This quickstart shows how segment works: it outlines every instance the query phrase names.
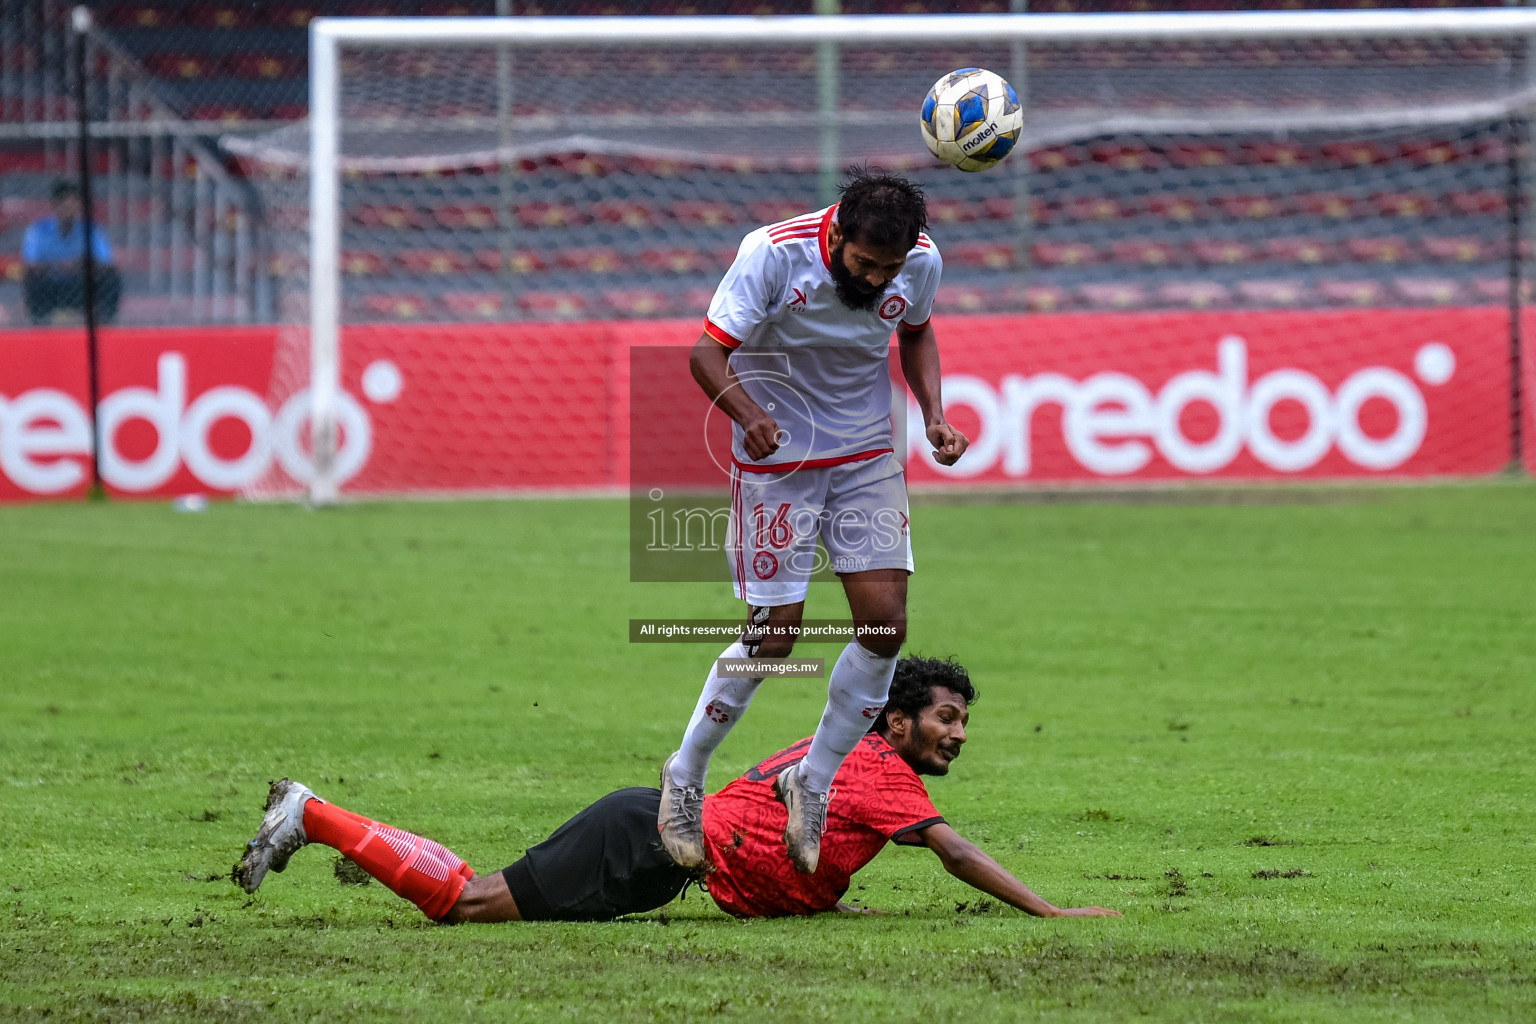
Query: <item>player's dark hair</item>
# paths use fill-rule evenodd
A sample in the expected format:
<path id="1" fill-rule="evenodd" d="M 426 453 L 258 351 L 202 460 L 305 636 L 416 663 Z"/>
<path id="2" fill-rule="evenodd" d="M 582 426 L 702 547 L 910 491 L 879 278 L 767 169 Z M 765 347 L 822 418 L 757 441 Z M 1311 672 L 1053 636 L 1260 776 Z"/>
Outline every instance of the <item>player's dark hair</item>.
<path id="1" fill-rule="evenodd" d="M 962 697 L 968 706 L 978 699 L 978 694 L 966 670 L 952 658 L 942 659 L 910 655 L 900 659 L 897 663 L 885 709 L 876 720 L 873 729 L 883 733 L 888 730 L 887 714 L 892 710 L 900 710 L 911 718 L 917 718 L 921 711 L 933 703 L 932 691 L 936 687 L 944 687 Z"/>
<path id="2" fill-rule="evenodd" d="M 79 186 L 73 179 L 63 178 L 53 181 L 50 190 L 50 199 L 55 202 L 68 197 L 79 197 L 81 193 Z"/>
<path id="3" fill-rule="evenodd" d="M 870 246 L 908 251 L 917 245 L 919 235 L 927 228 L 927 213 L 924 193 L 919 186 L 902 176 L 864 165 L 849 167 L 839 188 L 841 197 L 837 212 L 838 222 L 845 237 Z"/>

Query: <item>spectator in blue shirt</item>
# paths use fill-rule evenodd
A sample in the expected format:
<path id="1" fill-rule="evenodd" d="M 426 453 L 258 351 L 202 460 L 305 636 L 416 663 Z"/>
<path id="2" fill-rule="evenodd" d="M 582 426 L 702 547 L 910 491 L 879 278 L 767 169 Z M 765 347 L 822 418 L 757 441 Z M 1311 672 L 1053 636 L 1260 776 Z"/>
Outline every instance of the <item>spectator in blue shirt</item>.
<path id="1" fill-rule="evenodd" d="M 54 216 L 41 218 L 30 225 L 25 234 L 22 247 L 24 303 L 33 323 L 47 323 L 58 310 L 85 310 L 83 266 L 84 242 L 83 206 L 78 188 L 73 181 L 60 180 L 50 190 Z M 116 317 L 121 291 L 121 277 L 112 263 L 113 254 L 105 233 L 96 225 L 92 233 L 92 247 L 95 263 L 96 310 L 98 322 L 109 323 Z"/>

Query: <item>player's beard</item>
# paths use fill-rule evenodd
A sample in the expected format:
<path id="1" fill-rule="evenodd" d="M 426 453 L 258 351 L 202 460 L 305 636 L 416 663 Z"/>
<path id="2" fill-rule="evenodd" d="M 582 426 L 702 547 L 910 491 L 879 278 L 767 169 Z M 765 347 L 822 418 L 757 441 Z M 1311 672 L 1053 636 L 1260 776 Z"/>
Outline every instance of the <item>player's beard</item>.
<path id="1" fill-rule="evenodd" d="M 844 243 L 840 243 L 830 254 L 830 272 L 834 280 L 838 298 L 848 308 L 854 310 L 873 310 L 888 286 L 888 283 L 877 288 L 870 288 L 867 283 L 855 277 L 846 265 L 844 253 Z"/>

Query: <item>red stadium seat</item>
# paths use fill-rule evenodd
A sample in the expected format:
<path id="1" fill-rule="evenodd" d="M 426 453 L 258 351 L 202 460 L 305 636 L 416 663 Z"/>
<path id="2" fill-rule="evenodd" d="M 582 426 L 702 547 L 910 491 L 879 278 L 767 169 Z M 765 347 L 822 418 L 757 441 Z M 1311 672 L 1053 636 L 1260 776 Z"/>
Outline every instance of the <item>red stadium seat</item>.
<path id="1" fill-rule="evenodd" d="M 471 291 L 454 291 L 443 293 L 440 298 L 443 307 L 451 314 L 457 317 L 467 319 L 487 319 L 499 317 L 502 313 L 504 306 L 504 297 L 499 292 Z"/>
<path id="2" fill-rule="evenodd" d="M 395 261 L 403 271 L 413 274 L 440 274 L 461 273 L 468 269 L 469 261 L 467 254 L 461 250 L 433 249 L 403 249 L 395 253 Z"/>
<path id="3" fill-rule="evenodd" d="M 272 256 L 269 263 L 269 269 L 271 274 L 277 277 L 298 276 L 306 275 L 308 270 L 308 261 L 301 256 L 294 254 L 279 253 Z"/>
<path id="4" fill-rule="evenodd" d="M 587 314 L 588 305 L 586 299 L 581 293 L 564 291 L 528 291 L 518 295 L 515 305 L 522 312 L 538 319 L 577 319 Z"/>
<path id="5" fill-rule="evenodd" d="M 947 198 L 945 199 L 928 199 L 927 206 L 929 219 L 931 224 L 944 224 L 976 221 L 983 213 L 983 208 L 973 201 L 962 199 Z"/>
<path id="6" fill-rule="evenodd" d="M 1081 165 L 1086 158 L 1086 153 L 1078 147 L 1066 146 L 1034 150 L 1029 155 L 1031 167 L 1034 171 L 1047 173 L 1063 170 Z"/>
<path id="7" fill-rule="evenodd" d="M 270 115 L 273 119 L 284 120 L 299 120 L 308 116 L 308 106 L 304 104 L 283 103 L 274 105 L 271 110 Z"/>
<path id="8" fill-rule="evenodd" d="M 426 313 L 428 304 L 424 296 L 412 293 L 389 293 L 369 295 L 362 298 L 358 305 L 368 316 L 397 320 L 411 320 L 420 318 Z"/>
<path id="9" fill-rule="evenodd" d="M 1210 281 L 1181 281 L 1165 283 L 1157 289 L 1157 295 L 1164 304 L 1200 309 L 1218 307 L 1230 304 L 1231 298 L 1229 290 L 1221 283 Z"/>
<path id="10" fill-rule="evenodd" d="M 1147 304 L 1147 294 L 1141 286 L 1133 283 L 1110 283 L 1086 283 L 1078 286 L 1077 291 L 1082 297 L 1086 305 L 1096 308 L 1113 309 L 1125 309 L 1138 308 Z"/>
<path id="11" fill-rule="evenodd" d="M 1217 197 L 1212 200 L 1213 205 L 1227 217 L 1237 219 L 1265 219 L 1281 215 L 1286 212 L 1284 199 L 1260 195 L 1235 195 Z"/>
<path id="12" fill-rule="evenodd" d="M 1494 246 L 1474 237 L 1451 237 L 1430 235 L 1423 238 L 1421 244 L 1426 253 L 1436 261 L 1452 263 L 1461 262 L 1486 262 L 1503 256 L 1503 246 Z"/>
<path id="13" fill-rule="evenodd" d="M 231 104 L 214 104 L 204 103 L 193 106 L 188 112 L 190 119 L 196 121 L 216 121 L 231 125 L 236 125 L 251 118 L 252 114 L 249 108 Z"/>
<path id="14" fill-rule="evenodd" d="M 512 271 L 520 274 L 538 272 L 548 269 L 548 263 L 538 251 L 521 249 L 512 253 Z M 500 248 L 478 248 L 473 255 L 474 264 L 478 269 L 495 272 L 502 270 L 503 255 Z"/>
<path id="15" fill-rule="evenodd" d="M 1026 309 L 1036 312 L 1049 312 L 1069 307 L 1071 303 L 1070 294 L 1062 287 L 1050 285 L 1030 285 L 1023 289 L 1022 304 Z"/>
<path id="16" fill-rule="evenodd" d="M 252 23 L 250 11 L 244 6 L 227 3 L 206 4 L 194 3 L 188 5 L 183 16 L 186 23 L 198 28 L 227 30 L 248 28 Z"/>
<path id="17" fill-rule="evenodd" d="M 432 217 L 440 226 L 453 230 L 488 230 L 497 226 L 499 218 L 495 207 L 483 204 L 451 205 L 436 207 L 432 212 Z"/>
<path id="18" fill-rule="evenodd" d="M 977 313 L 989 311 L 996 301 L 996 290 L 978 286 L 941 284 L 935 300 L 935 307 L 947 313 Z"/>
<path id="19" fill-rule="evenodd" d="M 1412 192 L 1376 193 L 1369 197 L 1370 206 L 1378 215 L 1401 217 L 1420 217 L 1429 215 L 1435 212 L 1435 203 L 1428 195 Z"/>
<path id="20" fill-rule="evenodd" d="M 1464 159 L 1471 155 L 1471 147 L 1462 140 L 1442 141 L 1425 140 L 1425 141 L 1405 143 L 1402 147 L 1402 152 L 1405 157 L 1422 166 L 1435 166 Z"/>
<path id="21" fill-rule="evenodd" d="M 1186 222 L 1199 219 L 1205 215 L 1204 203 L 1198 198 L 1187 196 L 1154 195 L 1147 197 L 1143 205 L 1147 213 L 1153 216 L 1180 222 Z"/>
<path id="22" fill-rule="evenodd" d="M 315 7 L 307 4 L 277 4 L 267 8 L 264 12 L 266 23 L 276 28 L 287 29 L 305 29 L 317 13 Z"/>
<path id="23" fill-rule="evenodd" d="M 648 205 L 631 201 L 608 201 L 594 204 L 591 209 L 594 222 L 637 228 L 651 225 L 658 219 L 656 210 Z"/>
<path id="24" fill-rule="evenodd" d="M 1007 269 L 1012 267 L 1014 262 L 1014 246 L 1006 243 L 968 242 L 948 245 L 943 250 L 946 261 L 960 266 L 976 266 L 994 269 Z"/>
<path id="25" fill-rule="evenodd" d="M 8 254 L 0 254 L 0 277 L 12 281 L 20 281 L 23 276 L 24 267 L 20 255 Z"/>
<path id="26" fill-rule="evenodd" d="M 106 15 L 107 23 L 115 28 L 128 29 L 162 29 L 174 26 L 180 22 L 182 13 L 179 6 L 148 4 L 126 4 L 109 8 Z"/>
<path id="27" fill-rule="evenodd" d="M 1462 288 L 1458 282 L 1450 278 L 1428 277 L 1399 277 L 1392 280 L 1393 288 L 1401 298 L 1412 304 L 1435 305 L 1445 305 L 1457 303 L 1462 300 Z"/>
<path id="28" fill-rule="evenodd" d="M 618 250 L 606 247 L 560 249 L 553 253 L 554 264 L 563 269 L 591 273 L 612 273 L 623 269 L 625 258 Z"/>
<path id="29" fill-rule="evenodd" d="M 1394 263 L 1404 261 L 1410 254 L 1410 247 L 1407 241 L 1401 238 L 1357 238 L 1347 239 L 1344 243 L 1346 250 L 1353 259 L 1360 262 Z"/>
<path id="30" fill-rule="evenodd" d="M 1300 282 L 1287 280 L 1249 280 L 1237 282 L 1236 288 L 1239 295 L 1250 304 L 1268 307 L 1285 306 L 1294 306 L 1301 302 L 1305 294 L 1304 286 Z"/>
<path id="31" fill-rule="evenodd" d="M 667 292 L 644 289 L 631 290 L 616 290 L 603 293 L 601 299 L 605 312 L 622 317 L 643 317 L 663 315 L 669 311 L 670 298 Z"/>
<path id="32" fill-rule="evenodd" d="M 343 251 L 341 259 L 341 268 L 344 273 L 350 276 L 380 276 L 387 272 L 386 261 L 376 253 L 364 251 Z"/>
<path id="33" fill-rule="evenodd" d="M 1211 265 L 1235 265 L 1253 261 L 1255 257 L 1254 248 L 1249 244 L 1241 241 L 1229 239 L 1194 239 L 1189 244 L 1189 249 L 1197 261 Z"/>
<path id="34" fill-rule="evenodd" d="M 1078 266 L 1094 262 L 1098 259 L 1098 251 L 1092 246 L 1085 243 L 1061 243 L 1037 242 L 1030 246 L 1031 264 L 1048 267 Z"/>
<path id="35" fill-rule="evenodd" d="M 1226 146 L 1214 143 L 1175 144 L 1167 149 L 1166 156 L 1169 163 L 1177 167 L 1192 168 L 1225 166 L 1234 162 L 1233 155 Z"/>
<path id="36" fill-rule="evenodd" d="M 1385 294 L 1385 288 L 1380 282 L 1373 280 L 1348 280 L 1326 279 L 1318 284 L 1317 289 L 1320 294 L 1331 303 L 1339 305 L 1371 306 L 1380 304 Z"/>
<path id="37" fill-rule="evenodd" d="M 1168 266 L 1178 262 L 1179 252 L 1174 246 L 1165 242 L 1145 239 L 1130 239 L 1113 242 L 1110 247 L 1110 259 L 1115 262 L 1136 264 L 1152 267 Z"/>
<path id="38" fill-rule="evenodd" d="M 1460 214 L 1469 216 L 1491 214 L 1503 214 L 1507 207 L 1507 195 L 1501 190 L 1470 190 L 1450 192 L 1442 197 L 1443 202 Z"/>
<path id="39" fill-rule="evenodd" d="M 1285 237 L 1267 240 L 1264 244 L 1265 255 L 1273 261 L 1311 265 L 1323 264 L 1337 261 L 1339 255 L 1333 244 L 1325 239 L 1309 237 Z"/>
<path id="40" fill-rule="evenodd" d="M 229 73 L 237 77 L 249 79 L 275 79 L 299 77 L 303 70 L 303 63 L 296 58 L 283 54 L 237 53 L 226 59 L 225 66 Z"/>
<path id="41" fill-rule="evenodd" d="M 1303 212 L 1311 216 L 1335 219 L 1346 219 L 1353 215 L 1357 201 L 1356 197 L 1341 193 L 1307 193 L 1296 197 L 1296 202 Z"/>
<path id="42" fill-rule="evenodd" d="M 1102 196 L 1098 197 L 1075 197 L 1060 205 L 1067 217 L 1072 220 L 1085 221 L 1109 221 L 1127 216 L 1131 211 L 1115 197 Z"/>
<path id="43" fill-rule="evenodd" d="M 1310 155 L 1304 146 L 1293 143 L 1249 143 L 1242 146 L 1244 162 L 1280 166 L 1295 166 L 1309 162 Z"/>
<path id="44" fill-rule="evenodd" d="M 396 204 L 385 205 L 363 204 L 352 209 L 350 219 L 359 226 L 375 229 L 413 230 L 428 227 L 427 218 L 423 211 L 416 207 Z"/>
<path id="45" fill-rule="evenodd" d="M 1143 144 L 1101 143 L 1089 147 L 1090 156 L 1096 162 L 1107 166 L 1115 170 L 1128 171 L 1153 169 L 1162 163 L 1162 159 Z"/>
<path id="46" fill-rule="evenodd" d="M 572 204 L 539 202 L 519 204 L 514 209 L 514 213 L 520 226 L 527 228 L 562 228 L 586 223 L 588 218 L 584 211 Z"/>
<path id="47" fill-rule="evenodd" d="M 156 77 L 188 80 L 209 77 L 214 73 L 215 66 L 212 60 L 206 56 L 188 53 L 162 53 L 146 55 L 143 59 L 143 65 Z"/>
<path id="48" fill-rule="evenodd" d="M 688 200 L 674 203 L 671 209 L 672 214 L 678 221 L 709 226 L 716 226 L 736 223 L 740 210 L 733 204 L 725 202 Z"/>
<path id="49" fill-rule="evenodd" d="M 754 221 L 761 225 L 771 224 L 799 217 L 818 208 L 814 202 L 786 199 L 754 201 L 748 204 L 748 209 Z"/>
<path id="50" fill-rule="evenodd" d="M 1396 156 L 1395 147 L 1382 143 L 1365 141 L 1361 142 L 1342 142 L 1325 144 L 1321 148 L 1323 155 L 1336 164 L 1347 167 L 1361 167 L 1385 162 Z"/>
<path id="51" fill-rule="evenodd" d="M 714 261 L 707 259 L 697 249 L 687 248 L 670 248 L 666 249 L 645 249 L 639 255 L 639 262 L 642 267 L 651 272 L 661 274 L 688 274 L 710 269 L 714 266 Z"/>
<path id="52" fill-rule="evenodd" d="M 1481 277 L 1471 281 L 1471 290 L 1475 297 L 1485 302 L 1506 303 L 1509 297 L 1509 280 L 1506 274 L 1489 277 Z M 1531 281 L 1524 281 L 1521 285 L 1521 298 L 1523 302 L 1530 302 L 1532 298 Z"/>

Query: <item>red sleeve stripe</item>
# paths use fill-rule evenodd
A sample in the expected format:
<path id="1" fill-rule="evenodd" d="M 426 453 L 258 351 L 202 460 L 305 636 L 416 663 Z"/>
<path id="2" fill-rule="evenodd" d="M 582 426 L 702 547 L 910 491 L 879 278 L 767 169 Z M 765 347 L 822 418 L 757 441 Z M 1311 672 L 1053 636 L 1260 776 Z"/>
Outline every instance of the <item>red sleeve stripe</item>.
<path id="1" fill-rule="evenodd" d="M 815 238 L 819 235 L 819 230 L 810 230 L 810 231 L 771 237 L 771 244 L 776 245 L 793 240 Z"/>
<path id="2" fill-rule="evenodd" d="M 818 213 L 811 213 L 774 224 L 769 227 L 770 232 L 780 231 L 791 227 L 800 226 L 807 224 L 819 224 L 820 218 Z"/>
<path id="3" fill-rule="evenodd" d="M 730 349 L 734 349 L 740 346 L 740 341 L 711 321 L 706 319 L 704 333 L 722 345 Z"/>
<path id="4" fill-rule="evenodd" d="M 799 224 L 775 230 L 769 232 L 770 239 L 777 240 L 787 235 L 797 234 L 806 230 L 810 230 L 814 231 L 819 228 L 819 224 L 815 222 L 805 224 Z"/>
<path id="5" fill-rule="evenodd" d="M 902 321 L 901 325 L 904 329 L 912 331 L 922 330 L 928 326 L 931 321 L 931 317 L 919 324 L 912 324 Z"/>

